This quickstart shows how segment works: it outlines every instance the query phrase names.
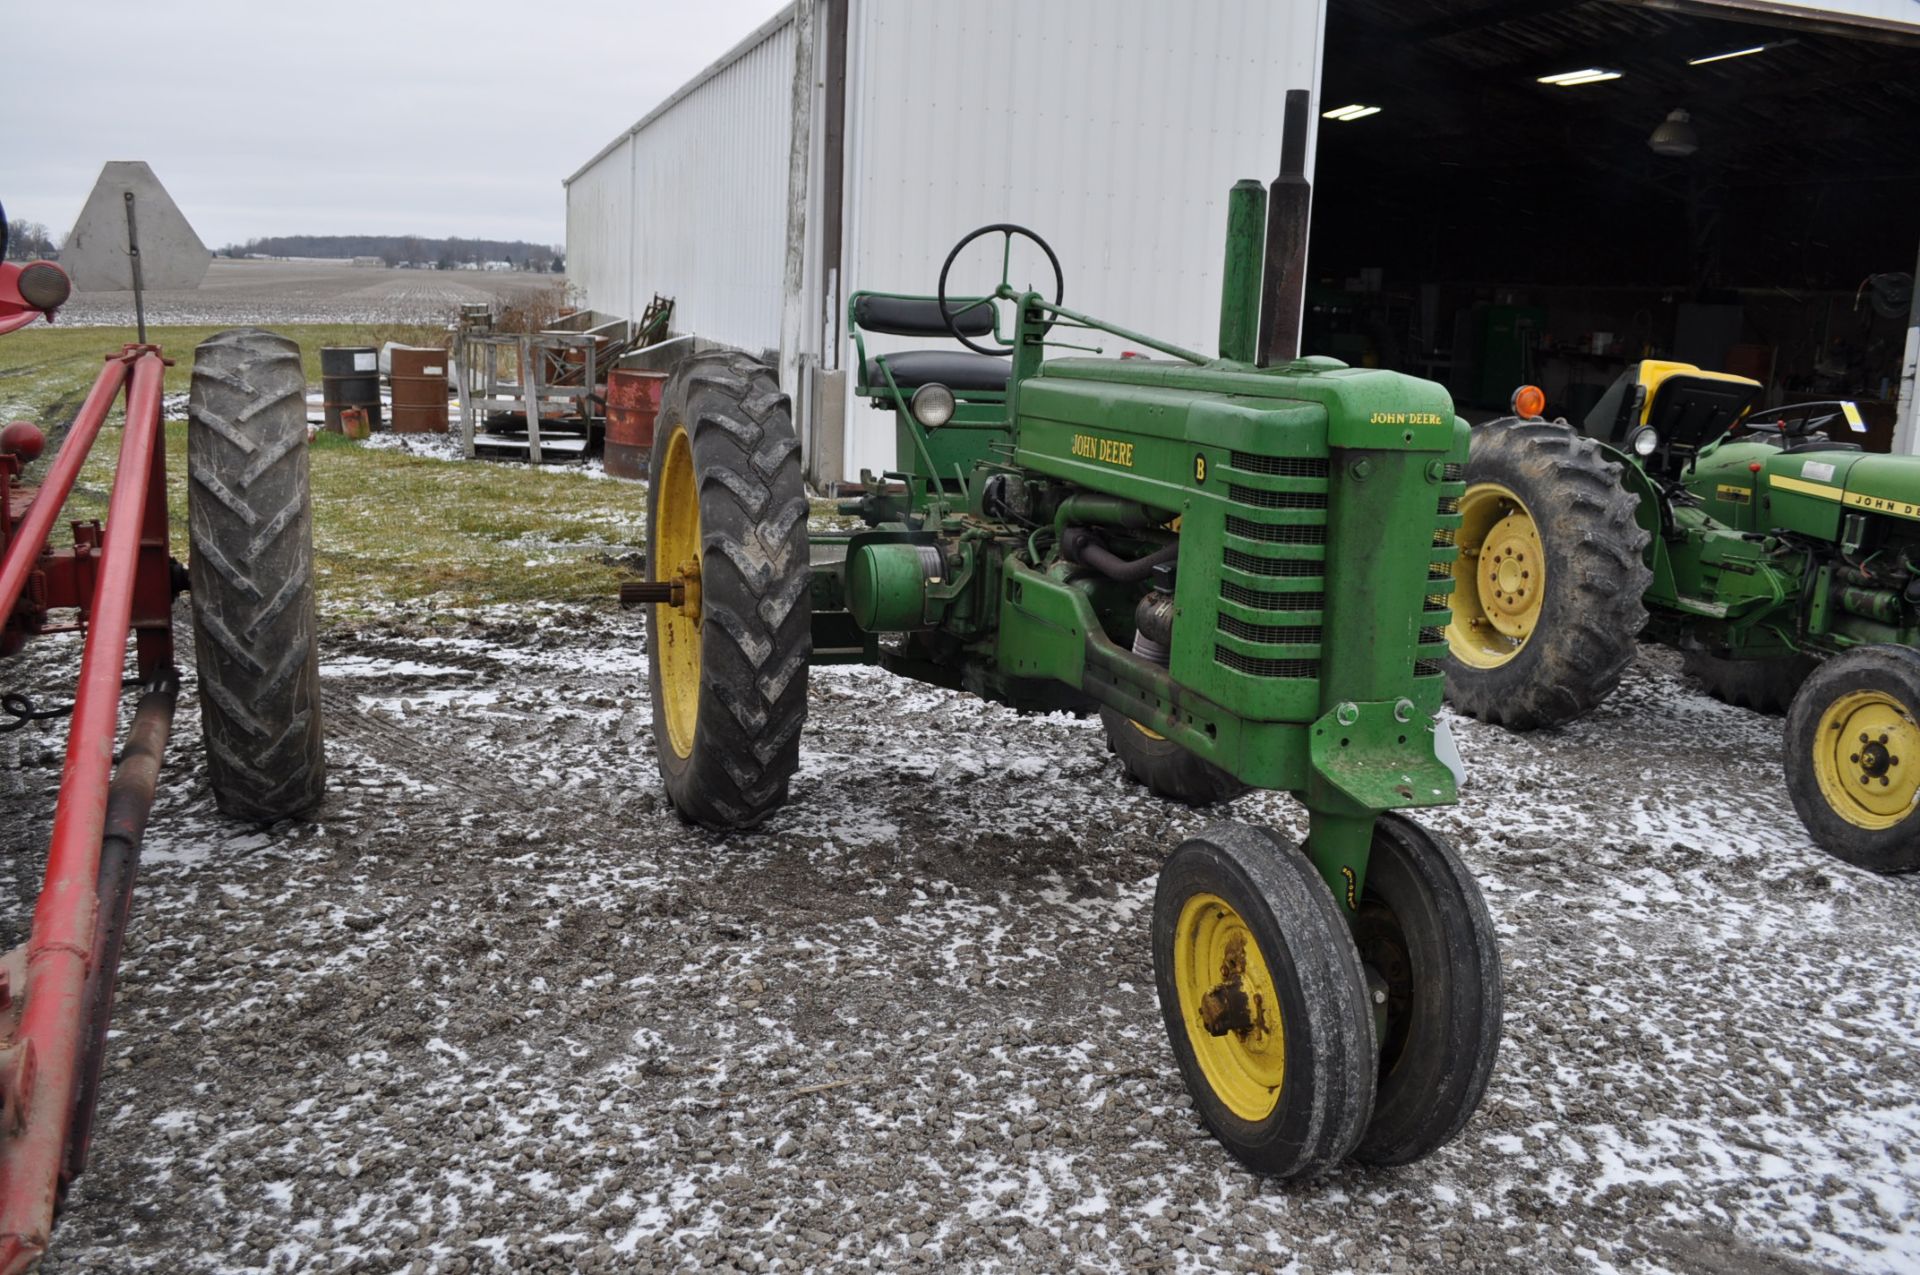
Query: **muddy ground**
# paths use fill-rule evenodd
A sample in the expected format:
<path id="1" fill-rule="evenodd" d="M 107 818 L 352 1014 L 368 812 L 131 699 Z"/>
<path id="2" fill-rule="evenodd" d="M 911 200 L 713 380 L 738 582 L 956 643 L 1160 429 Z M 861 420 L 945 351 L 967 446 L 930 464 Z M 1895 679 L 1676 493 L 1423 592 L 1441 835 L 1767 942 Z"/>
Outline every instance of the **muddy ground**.
<path id="1" fill-rule="evenodd" d="M 1522 738 L 1456 720 L 1471 779 L 1459 808 L 1433 813 L 1482 880 L 1505 947 L 1507 1034 L 1485 1106 L 1459 1140 L 1420 1165 L 1279 1185 L 1251 1179 L 1201 1130 L 1174 1071 L 1153 995 L 1146 923 L 1158 861 L 1204 818 L 1127 784 L 1091 722 L 1015 715 L 866 669 L 818 670 L 794 799 L 763 831 L 722 840 L 684 827 L 664 808 L 653 763 L 639 624 L 599 610 L 445 620 L 401 613 L 325 640 L 332 790 L 318 821 L 259 830 L 222 825 L 207 794 L 190 683 L 148 839 L 91 1170 L 76 1188 L 47 1271 L 1059 1270 L 1893 1272 L 1920 1265 L 1915 882 L 1864 875 L 1816 851 L 1793 818 L 1778 770 L 1779 723 L 1715 704 L 1684 685 L 1666 654 L 1645 654 L 1605 710 L 1574 728 Z M 23 933 L 55 797 L 64 726 L 0 734 L 0 810 L 11 942 Z M 48 696 L 69 685 L 73 646 L 49 642 L 0 668 L 5 687 Z M 1229 813 L 1301 831 L 1292 802 L 1260 793 Z"/>

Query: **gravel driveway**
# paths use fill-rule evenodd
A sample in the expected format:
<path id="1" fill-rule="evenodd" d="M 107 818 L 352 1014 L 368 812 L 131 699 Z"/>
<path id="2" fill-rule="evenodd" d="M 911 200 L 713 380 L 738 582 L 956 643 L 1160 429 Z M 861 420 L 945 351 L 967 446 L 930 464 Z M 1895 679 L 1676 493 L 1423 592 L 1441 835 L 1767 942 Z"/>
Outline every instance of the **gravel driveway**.
<path id="1" fill-rule="evenodd" d="M 1523 737 L 1455 721 L 1472 777 L 1460 807 L 1433 813 L 1483 881 L 1505 948 L 1507 1035 L 1485 1106 L 1458 1141 L 1418 1166 L 1273 1185 L 1250 1178 L 1204 1134 L 1176 1077 L 1155 1004 L 1145 930 L 1158 861 L 1205 817 L 1156 801 L 1124 781 L 1094 722 L 1014 714 L 867 669 L 816 669 L 802 767 L 790 806 L 756 834 L 720 839 L 686 828 L 664 808 L 652 759 L 639 625 L 606 612 L 552 611 L 427 624 L 423 613 L 329 635 L 324 653 L 334 785 L 319 822 L 253 830 L 220 824 L 206 789 L 190 684 L 148 838 L 91 1169 L 75 1189 L 46 1271 L 942 1270 L 1898 1272 L 1920 1264 L 1915 882 L 1864 875 L 1815 851 L 1793 817 L 1778 770 L 1779 723 L 1719 705 L 1687 688 L 1669 655 L 1646 653 L 1602 713 L 1570 729 Z M 53 807 L 64 726 L 0 734 L 0 813 L 10 878 L 9 942 L 23 935 Z M 78 648 L 47 641 L 0 668 L 0 689 L 65 688 Z M 1234 802 L 1232 817 L 1304 831 L 1289 799 L 1261 793 Z"/>

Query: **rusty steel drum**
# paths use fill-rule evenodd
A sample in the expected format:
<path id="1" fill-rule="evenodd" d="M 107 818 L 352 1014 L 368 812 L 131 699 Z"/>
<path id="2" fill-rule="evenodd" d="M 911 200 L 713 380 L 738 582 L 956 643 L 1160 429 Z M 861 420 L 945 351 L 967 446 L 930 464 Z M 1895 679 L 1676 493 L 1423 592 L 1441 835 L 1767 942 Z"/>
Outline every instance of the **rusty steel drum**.
<path id="1" fill-rule="evenodd" d="M 381 402 L 379 390 L 378 349 L 372 346 L 324 347 L 320 351 L 325 429 L 341 433 L 341 411 L 351 407 L 365 408 L 372 428 L 379 428 L 381 421 Z"/>
<path id="2" fill-rule="evenodd" d="M 435 347 L 405 347 L 391 350 L 392 426 L 396 433 L 448 433 L 448 351 Z"/>
<path id="3" fill-rule="evenodd" d="M 662 390 L 668 374 L 663 372 L 614 369 L 607 379 L 604 454 L 604 466 L 607 473 L 624 478 L 646 478 L 656 419 L 660 407 Z"/>

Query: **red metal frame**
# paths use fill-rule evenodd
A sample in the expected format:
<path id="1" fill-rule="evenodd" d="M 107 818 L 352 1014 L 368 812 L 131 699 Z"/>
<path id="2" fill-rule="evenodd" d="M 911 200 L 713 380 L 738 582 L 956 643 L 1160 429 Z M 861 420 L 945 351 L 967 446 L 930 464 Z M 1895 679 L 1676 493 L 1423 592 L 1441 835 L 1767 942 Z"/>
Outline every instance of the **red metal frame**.
<path id="1" fill-rule="evenodd" d="M 63 570 L 47 550 L 49 535 L 106 418 L 127 379 L 131 366 L 128 350 L 107 360 L 31 504 L 5 541 L 5 553 L 0 558 L 0 623 L 15 631 L 14 638 L 40 630 L 44 611 L 50 607 L 79 605 L 80 599 L 91 594 L 76 591 L 70 565 Z M 22 615 L 18 605 L 28 583 L 38 574 L 37 604 Z"/>
<path id="2" fill-rule="evenodd" d="M 20 275 L 27 265 L 38 265 L 44 268 L 59 269 L 48 263 L 0 263 L 0 336 L 24 327 L 42 316 L 50 323 L 53 319 L 53 310 L 40 310 L 21 295 L 19 288 Z"/>
<path id="3" fill-rule="evenodd" d="M 173 584 L 168 538 L 161 400 L 166 361 L 154 345 L 129 345 L 103 367 L 44 482 L 13 528 L 0 528 L 0 614 L 10 638 L 47 630 L 46 612 L 61 607 L 79 608 L 86 638 L 47 866 L 27 944 L 0 959 L 0 1026 L 13 1028 L 0 1053 L 0 1274 L 30 1269 L 44 1252 L 65 1185 L 83 1168 L 122 928 L 130 901 L 133 869 L 177 695 L 171 615 Z M 105 528 L 76 524 L 74 549 L 55 554 L 46 545 L 54 521 L 123 386 L 127 389 L 126 423 Z M 114 749 L 129 636 L 134 635 L 143 697 L 117 774 Z M 13 329 L 6 284 L 0 277 L 0 333 Z"/>

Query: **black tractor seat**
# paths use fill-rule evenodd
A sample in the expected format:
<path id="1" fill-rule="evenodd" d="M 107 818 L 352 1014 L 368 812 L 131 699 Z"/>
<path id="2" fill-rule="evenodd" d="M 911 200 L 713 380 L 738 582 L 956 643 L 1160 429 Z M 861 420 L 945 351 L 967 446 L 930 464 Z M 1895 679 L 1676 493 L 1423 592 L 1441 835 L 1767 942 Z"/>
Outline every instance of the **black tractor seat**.
<path id="1" fill-rule="evenodd" d="M 939 383 L 957 392 L 1005 392 L 1009 380 L 1011 360 L 964 351 L 915 350 L 868 357 L 862 370 L 864 388 L 877 393 L 886 392 L 888 371 L 899 390 L 910 391 L 928 383 Z"/>

